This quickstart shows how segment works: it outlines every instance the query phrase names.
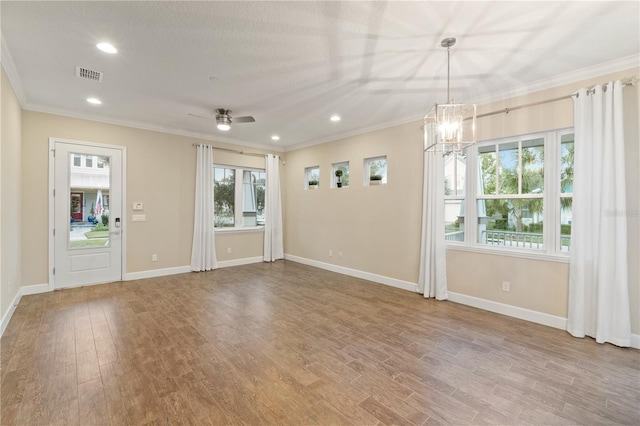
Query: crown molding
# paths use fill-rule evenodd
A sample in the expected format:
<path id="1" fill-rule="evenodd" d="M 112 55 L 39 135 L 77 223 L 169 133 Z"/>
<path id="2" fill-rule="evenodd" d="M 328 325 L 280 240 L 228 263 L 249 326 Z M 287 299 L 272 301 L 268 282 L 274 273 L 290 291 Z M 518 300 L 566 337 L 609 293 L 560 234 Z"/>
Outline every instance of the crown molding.
<path id="1" fill-rule="evenodd" d="M 87 114 L 80 114 L 65 110 L 37 105 L 29 104 L 23 107 L 23 109 L 30 111 L 55 115 L 109 124 L 116 125 L 157 132 L 200 139 L 210 141 L 220 142 L 238 146 L 259 149 L 271 152 L 285 152 L 282 147 L 264 144 L 257 144 L 234 139 L 215 136 L 208 134 L 190 131 L 135 121 L 109 118 Z"/>
<path id="2" fill-rule="evenodd" d="M 9 49 L 5 41 L 4 36 L 0 32 L 0 64 L 4 70 L 12 86 L 14 92 L 22 108 L 24 108 L 27 103 L 27 99 L 23 84 L 16 67 Z"/>
<path id="3" fill-rule="evenodd" d="M 595 78 L 608 74 L 634 68 L 640 67 L 640 54 L 637 54 L 629 56 L 562 74 L 517 87 L 506 90 L 498 94 L 491 94 L 466 101 L 481 105 L 512 98 L 577 82 L 588 79 Z"/>
<path id="4" fill-rule="evenodd" d="M 401 119 L 383 123 L 376 125 L 363 128 L 326 137 L 307 141 L 285 147 L 285 152 L 294 151 L 300 149 L 335 141 L 342 139 L 380 130 L 405 124 L 416 121 L 422 120 L 424 117 L 424 113 L 421 114 L 403 118 Z M 429 110 L 426 108 L 425 113 Z"/>

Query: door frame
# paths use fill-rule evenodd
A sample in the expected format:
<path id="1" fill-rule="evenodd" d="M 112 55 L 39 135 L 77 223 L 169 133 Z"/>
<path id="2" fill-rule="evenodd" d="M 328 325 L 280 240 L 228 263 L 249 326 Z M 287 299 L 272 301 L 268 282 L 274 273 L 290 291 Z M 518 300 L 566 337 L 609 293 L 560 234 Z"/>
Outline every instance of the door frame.
<path id="1" fill-rule="evenodd" d="M 49 206 L 48 211 L 48 275 L 49 279 L 48 285 L 49 291 L 55 290 L 55 277 L 53 272 L 55 264 L 55 240 L 54 236 L 55 220 L 55 201 L 54 197 L 55 183 L 55 145 L 57 142 L 81 145 L 92 147 L 116 149 L 122 151 L 122 189 L 121 193 L 122 201 L 121 245 L 121 273 L 120 280 L 124 282 L 126 274 L 126 237 L 127 233 L 126 184 L 126 164 L 127 166 L 126 156 L 127 150 L 125 146 L 114 145 L 82 141 L 53 137 L 48 137 L 48 151 L 49 167 L 48 202 Z"/>

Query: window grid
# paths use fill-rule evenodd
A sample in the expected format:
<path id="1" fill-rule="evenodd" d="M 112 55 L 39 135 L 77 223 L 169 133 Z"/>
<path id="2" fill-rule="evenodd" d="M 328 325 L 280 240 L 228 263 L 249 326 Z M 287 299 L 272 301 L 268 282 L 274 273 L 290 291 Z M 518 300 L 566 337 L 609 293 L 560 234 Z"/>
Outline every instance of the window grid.
<path id="1" fill-rule="evenodd" d="M 512 251 L 528 252 L 535 251 L 550 254 L 565 254 L 570 251 L 571 205 L 572 195 L 567 184 L 572 182 L 572 161 L 573 129 L 557 131 L 478 143 L 467 150 L 467 169 L 478 171 L 466 174 L 467 185 L 464 198 L 450 188 L 445 198 L 445 238 L 448 243 L 457 241 L 462 244 L 484 247 L 494 246 Z M 456 230 L 452 225 L 452 202 L 461 202 L 460 227 Z M 458 172 L 447 171 L 445 166 L 445 174 L 451 177 L 453 172 L 457 176 Z M 483 172 L 493 170 L 488 180 Z M 456 170 L 460 163 L 456 160 L 452 168 Z M 456 238 L 455 233 L 464 233 L 463 238 Z M 502 208 L 500 217 L 495 213 Z"/>

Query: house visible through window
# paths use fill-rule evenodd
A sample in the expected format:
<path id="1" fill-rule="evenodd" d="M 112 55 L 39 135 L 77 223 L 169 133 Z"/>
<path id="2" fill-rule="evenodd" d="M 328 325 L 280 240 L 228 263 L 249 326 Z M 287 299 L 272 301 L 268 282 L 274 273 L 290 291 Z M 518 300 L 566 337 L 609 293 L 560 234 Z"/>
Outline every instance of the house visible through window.
<path id="1" fill-rule="evenodd" d="M 465 154 L 452 154 L 445 157 L 445 240 L 518 249 L 532 249 L 549 253 L 568 252 L 570 248 L 573 172 L 573 134 L 568 130 L 479 143 L 467 149 Z M 545 170 L 552 170 L 547 177 Z"/>
<path id="2" fill-rule="evenodd" d="M 214 166 L 214 227 L 219 228 L 236 228 L 264 226 L 265 218 L 265 206 L 266 174 L 264 170 L 256 170 L 218 166 Z"/>

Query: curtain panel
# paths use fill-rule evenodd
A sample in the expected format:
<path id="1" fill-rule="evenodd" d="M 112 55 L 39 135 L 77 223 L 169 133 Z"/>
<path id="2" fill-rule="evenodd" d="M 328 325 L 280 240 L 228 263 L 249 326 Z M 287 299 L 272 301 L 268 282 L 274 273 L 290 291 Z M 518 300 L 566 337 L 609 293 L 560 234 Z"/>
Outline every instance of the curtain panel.
<path id="1" fill-rule="evenodd" d="M 213 181 L 213 147 L 210 145 L 197 144 L 195 200 L 194 211 L 194 228 L 191 259 L 191 271 L 209 271 L 217 268 L 218 266 L 215 250 L 214 218 Z"/>
<path id="2" fill-rule="evenodd" d="M 570 269 L 568 318 L 567 331 L 577 337 L 591 336 L 599 343 L 607 342 L 620 346 L 631 346 L 630 317 L 630 304 L 628 288 L 627 239 L 623 115 L 623 82 L 608 82 L 607 87 L 597 86 L 592 91 L 582 88 L 574 96 L 575 133 L 572 242 Z"/>
<path id="3" fill-rule="evenodd" d="M 446 270 L 446 259 L 444 217 L 444 159 L 442 153 L 424 151 L 423 178 L 423 203 L 420 263 L 418 283 L 418 292 L 423 294 L 425 298 L 435 298 L 439 300 L 444 300 L 448 298 Z M 438 133 L 435 125 L 425 125 L 425 140 L 434 140 Z"/>
<path id="4" fill-rule="evenodd" d="M 266 176 L 265 211 L 264 249 L 263 256 L 264 262 L 272 262 L 276 260 L 284 258 L 283 245 L 282 211 L 280 185 L 280 160 L 279 156 L 269 154 L 265 156 Z"/>

